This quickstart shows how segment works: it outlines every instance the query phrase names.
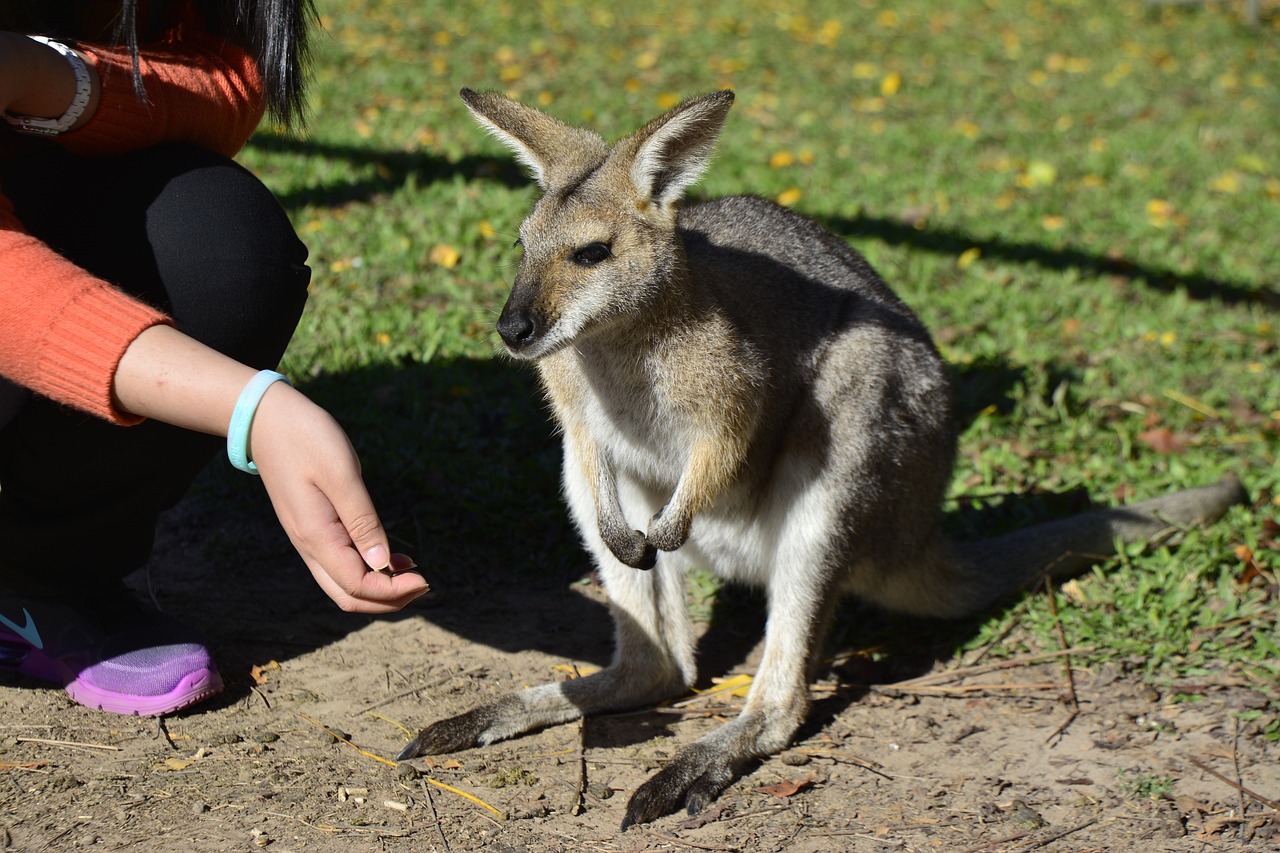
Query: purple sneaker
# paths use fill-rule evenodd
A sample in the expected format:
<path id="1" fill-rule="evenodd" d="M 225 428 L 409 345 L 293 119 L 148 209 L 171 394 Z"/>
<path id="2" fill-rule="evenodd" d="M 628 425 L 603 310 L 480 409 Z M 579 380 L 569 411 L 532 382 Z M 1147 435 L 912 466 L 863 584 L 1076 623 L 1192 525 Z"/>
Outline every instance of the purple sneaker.
<path id="1" fill-rule="evenodd" d="M 209 652 L 195 632 L 173 620 L 142 608 L 123 592 L 68 600 L 0 593 L 0 669 L 62 685 L 74 701 L 85 706 L 119 714 L 158 716 L 170 714 L 222 691 L 223 682 Z"/>

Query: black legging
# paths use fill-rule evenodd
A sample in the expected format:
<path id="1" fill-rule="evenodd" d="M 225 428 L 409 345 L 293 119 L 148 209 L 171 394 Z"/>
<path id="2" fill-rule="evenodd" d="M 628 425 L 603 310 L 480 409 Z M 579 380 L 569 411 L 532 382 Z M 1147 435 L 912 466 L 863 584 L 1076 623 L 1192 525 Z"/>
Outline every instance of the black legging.
<path id="1" fill-rule="evenodd" d="M 119 157 L 82 159 L 55 149 L 0 163 L 0 185 L 29 231 L 78 265 L 171 315 L 180 331 L 257 369 L 276 367 L 302 313 L 310 277 L 306 250 L 271 192 L 248 171 L 224 157 L 191 146 L 169 145 Z M 220 439 L 149 421 L 133 427 L 120 427 L 32 394 L 13 419 L 0 430 L 0 586 L 32 594 L 85 591 L 113 583 L 144 564 L 152 550 L 157 514 L 176 503 L 222 444 Z"/>

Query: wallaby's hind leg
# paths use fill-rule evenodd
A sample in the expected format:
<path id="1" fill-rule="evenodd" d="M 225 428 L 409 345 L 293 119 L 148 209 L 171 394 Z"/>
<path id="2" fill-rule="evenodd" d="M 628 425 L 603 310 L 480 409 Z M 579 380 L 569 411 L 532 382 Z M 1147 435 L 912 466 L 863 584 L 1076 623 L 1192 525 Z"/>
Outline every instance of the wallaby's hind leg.
<path id="1" fill-rule="evenodd" d="M 637 789 L 628 805 L 622 828 L 635 823 L 644 823 L 686 807 L 690 814 L 700 811 L 736 779 L 751 760 L 779 752 L 787 746 L 806 717 L 810 705 L 806 674 L 814 649 L 820 642 L 835 595 L 834 585 L 820 561 L 805 561 L 803 556 L 793 564 L 779 567 L 772 577 L 764 652 L 744 709 L 738 717 L 680 751 L 665 768 Z"/>
<path id="2" fill-rule="evenodd" d="M 440 754 L 491 743 L 550 725 L 566 722 L 587 714 L 644 706 L 676 694 L 695 681 L 692 628 L 687 616 L 682 572 L 660 560 L 655 570 L 643 572 L 618 564 L 601 544 L 595 550 L 600 560 L 615 627 L 616 647 L 612 664 L 598 673 L 564 682 L 545 684 L 508 695 L 496 701 L 426 727 L 398 756 L 398 761 L 425 754 Z"/>

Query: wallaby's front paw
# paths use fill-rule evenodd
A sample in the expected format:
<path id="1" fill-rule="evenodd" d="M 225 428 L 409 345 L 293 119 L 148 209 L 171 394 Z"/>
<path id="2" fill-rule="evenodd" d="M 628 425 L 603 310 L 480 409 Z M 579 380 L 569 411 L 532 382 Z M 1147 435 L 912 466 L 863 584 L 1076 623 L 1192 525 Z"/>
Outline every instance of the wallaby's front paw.
<path id="1" fill-rule="evenodd" d="M 737 778 L 737 773 L 724 751 L 702 744 L 694 744 L 678 753 L 675 759 L 662 770 L 639 787 L 631 798 L 620 829 L 625 830 L 633 824 L 643 824 L 677 811 L 684 806 L 692 816 L 706 807 Z"/>
<path id="2" fill-rule="evenodd" d="M 605 540 L 606 544 L 617 559 L 625 565 L 642 570 L 651 570 L 656 564 L 657 551 L 641 531 L 627 531 L 621 534 L 617 534 Z"/>
<path id="3" fill-rule="evenodd" d="M 660 551 L 675 551 L 685 544 L 689 537 L 692 519 L 688 516 L 667 512 L 669 508 L 665 507 L 650 519 L 649 530 L 646 539 L 650 545 Z"/>

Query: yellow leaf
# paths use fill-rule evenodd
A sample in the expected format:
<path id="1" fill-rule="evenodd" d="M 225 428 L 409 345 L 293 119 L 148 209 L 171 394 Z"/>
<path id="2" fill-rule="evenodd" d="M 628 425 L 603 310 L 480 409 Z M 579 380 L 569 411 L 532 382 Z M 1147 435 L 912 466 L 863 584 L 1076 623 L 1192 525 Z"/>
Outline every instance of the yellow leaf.
<path id="1" fill-rule="evenodd" d="M 1268 170 L 1267 164 L 1260 156 L 1251 153 L 1247 153 L 1238 156 L 1235 163 L 1244 170 L 1260 174 L 1265 174 Z"/>
<path id="2" fill-rule="evenodd" d="M 180 771 L 185 769 L 195 763 L 193 760 L 174 757 L 170 757 L 165 760 L 164 765 L 166 769 L 173 771 Z"/>
<path id="3" fill-rule="evenodd" d="M 429 258 L 430 262 L 446 268 L 451 269 L 459 263 L 460 259 L 460 252 L 455 248 L 446 244 L 440 244 L 433 248 L 430 253 Z"/>
<path id="4" fill-rule="evenodd" d="M 663 93 L 658 96 L 657 100 L 658 106 L 662 109 L 669 109 L 677 105 L 680 100 L 679 96 L 673 93 Z"/>
<path id="5" fill-rule="evenodd" d="M 864 61 L 861 61 L 854 64 L 851 71 L 852 75 L 856 79 L 868 80 L 873 79 L 879 74 L 878 66 L 873 63 Z"/>
<path id="6" fill-rule="evenodd" d="M 886 97 L 890 97 L 894 95 L 899 91 L 901 84 L 901 76 L 897 71 L 888 73 L 882 80 L 880 87 L 881 94 Z"/>
<path id="7" fill-rule="evenodd" d="M 958 268 L 962 270 L 966 269 L 979 259 L 982 253 L 980 248 L 976 247 L 971 247 L 960 254 L 957 259 L 956 264 Z"/>
<path id="8" fill-rule="evenodd" d="M 801 199 L 802 193 L 798 188 L 792 187 L 781 192 L 776 199 L 777 203 L 785 207 L 793 205 Z"/>
<path id="9" fill-rule="evenodd" d="M 1240 173 L 1233 171 L 1227 171 L 1212 180 L 1209 184 L 1210 189 L 1216 192 L 1231 194 L 1237 193 L 1241 187 Z"/>
<path id="10" fill-rule="evenodd" d="M 1047 215 L 1042 218 L 1041 223 L 1044 228 L 1051 231 L 1059 230 L 1065 226 L 1066 222 L 1065 217 L 1058 215 Z"/>
<path id="11" fill-rule="evenodd" d="M 777 151 L 769 159 L 769 165 L 771 168 L 778 169 L 792 165 L 795 161 L 794 155 L 789 151 Z"/>
<path id="12" fill-rule="evenodd" d="M 730 695 L 740 698 L 745 698 L 748 694 L 754 678 L 748 674 L 739 674 L 727 678 L 713 679 L 714 688 L 704 691 L 703 695 L 728 691 Z"/>
<path id="13" fill-rule="evenodd" d="M 1052 185 L 1056 181 L 1057 173 L 1054 165 L 1045 161 L 1033 160 L 1028 163 L 1026 169 L 1018 176 L 1017 183 L 1021 186 L 1028 188 L 1034 188 Z"/>
<path id="14" fill-rule="evenodd" d="M 600 671 L 600 667 L 587 664 L 559 664 L 552 667 L 554 670 L 572 675 L 576 677 L 584 677 L 596 673 Z"/>

